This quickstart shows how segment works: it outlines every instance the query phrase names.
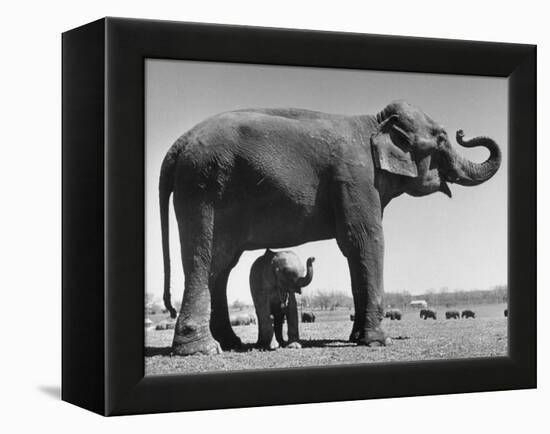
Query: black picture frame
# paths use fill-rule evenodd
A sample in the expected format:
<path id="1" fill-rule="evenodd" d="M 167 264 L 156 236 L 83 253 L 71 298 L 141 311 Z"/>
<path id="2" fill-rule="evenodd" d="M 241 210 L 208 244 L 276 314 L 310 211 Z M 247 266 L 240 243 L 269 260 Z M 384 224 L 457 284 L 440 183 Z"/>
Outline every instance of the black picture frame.
<path id="1" fill-rule="evenodd" d="M 63 194 L 62 399 L 103 415 L 114 415 L 394 397 L 518 389 L 536 387 L 536 46 L 528 45 L 263 28 L 112 18 L 105 18 L 62 34 Z M 507 77 L 509 85 L 509 191 L 509 357 L 322 367 L 239 372 L 144 377 L 144 60 L 148 58 L 172 59 L 449 74 Z"/>

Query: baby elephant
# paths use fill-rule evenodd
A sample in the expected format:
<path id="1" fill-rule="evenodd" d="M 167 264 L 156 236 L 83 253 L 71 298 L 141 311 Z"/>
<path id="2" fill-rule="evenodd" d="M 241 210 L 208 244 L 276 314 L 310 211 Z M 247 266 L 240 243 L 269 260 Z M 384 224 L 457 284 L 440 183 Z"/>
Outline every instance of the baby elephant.
<path id="1" fill-rule="evenodd" d="M 307 259 L 307 272 L 296 254 L 290 251 L 274 252 L 267 249 L 264 255 L 260 257 L 253 263 L 250 274 L 250 287 L 258 321 L 258 339 L 257 344 L 260 348 L 269 349 L 275 349 L 279 346 L 286 346 L 290 348 L 302 348 L 299 342 L 298 315 L 295 293 L 301 294 L 301 288 L 310 284 L 313 277 L 313 269 L 312 264 L 316 258 L 311 257 Z M 282 329 L 285 316 L 287 320 L 288 330 L 288 345 L 283 338 Z M 277 342 L 272 342 L 274 333 Z"/>

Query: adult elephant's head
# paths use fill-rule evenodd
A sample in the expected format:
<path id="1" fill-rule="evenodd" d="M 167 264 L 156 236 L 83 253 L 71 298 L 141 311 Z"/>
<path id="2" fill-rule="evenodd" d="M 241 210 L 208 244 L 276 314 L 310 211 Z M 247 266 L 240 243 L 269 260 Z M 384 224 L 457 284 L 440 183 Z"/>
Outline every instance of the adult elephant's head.
<path id="1" fill-rule="evenodd" d="M 421 196 L 440 191 L 451 197 L 451 192 L 447 184 L 449 182 L 465 186 L 475 186 L 488 180 L 497 172 L 501 163 L 501 152 L 495 141 L 487 137 L 478 137 L 465 141 L 463 133 L 460 129 L 455 136 L 459 145 L 467 148 L 481 146 L 486 147 L 490 153 L 488 159 L 481 163 L 475 163 L 462 156 L 457 146 L 453 145 L 444 129 L 418 108 L 404 102 L 398 101 L 390 104 L 376 116 L 378 131 L 371 137 L 371 141 L 375 162 L 379 169 L 399 176 L 399 191 L 415 196 Z"/>

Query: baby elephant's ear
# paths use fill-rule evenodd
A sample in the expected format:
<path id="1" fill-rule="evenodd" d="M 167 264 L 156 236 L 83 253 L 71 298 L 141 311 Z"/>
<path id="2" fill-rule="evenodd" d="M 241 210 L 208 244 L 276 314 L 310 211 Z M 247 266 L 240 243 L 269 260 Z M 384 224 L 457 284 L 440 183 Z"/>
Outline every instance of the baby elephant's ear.
<path id="1" fill-rule="evenodd" d="M 412 177 L 418 177 L 417 168 L 414 162 L 407 142 L 408 138 L 405 133 L 399 126 L 395 125 L 395 116 L 393 116 L 382 123 L 378 132 L 371 137 L 371 145 L 375 164 L 378 168 L 394 174 Z"/>

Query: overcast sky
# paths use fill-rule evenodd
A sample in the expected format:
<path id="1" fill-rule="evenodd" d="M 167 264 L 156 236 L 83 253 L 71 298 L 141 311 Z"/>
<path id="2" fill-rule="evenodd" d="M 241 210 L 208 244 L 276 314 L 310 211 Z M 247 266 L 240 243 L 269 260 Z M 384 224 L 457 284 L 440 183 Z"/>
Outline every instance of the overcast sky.
<path id="1" fill-rule="evenodd" d="M 444 126 L 454 141 L 456 130 L 463 129 L 467 137 L 486 135 L 495 139 L 503 151 L 503 163 L 498 173 L 485 184 L 469 188 L 451 184 L 453 199 L 439 192 L 419 199 L 404 195 L 393 200 L 385 210 L 384 227 L 386 250 L 384 276 L 386 291 L 408 291 L 414 294 L 446 287 L 450 289 L 484 289 L 507 282 L 507 173 L 508 157 L 507 112 L 507 79 L 496 78 L 312 68 L 161 60 L 146 60 L 146 169 L 146 291 L 161 297 L 163 289 L 163 273 L 158 195 L 158 179 L 161 163 L 167 150 L 180 135 L 207 117 L 228 110 L 257 107 L 295 107 L 341 114 L 375 114 L 394 99 L 403 99 L 422 108 L 430 116 Z M 306 291 L 318 289 L 341 290 L 351 295 L 348 266 L 333 240 L 305 244 L 292 249 L 304 260 L 311 255 L 316 257 L 314 279 Z M 228 286 L 228 300 L 251 301 L 248 279 L 251 264 L 264 250 L 245 252 L 231 274 Z M 181 300 L 184 283 L 175 215 L 171 203 L 170 232 L 172 267 L 172 301 Z M 462 150 L 473 161 L 483 161 L 489 153 L 484 149 Z"/>

